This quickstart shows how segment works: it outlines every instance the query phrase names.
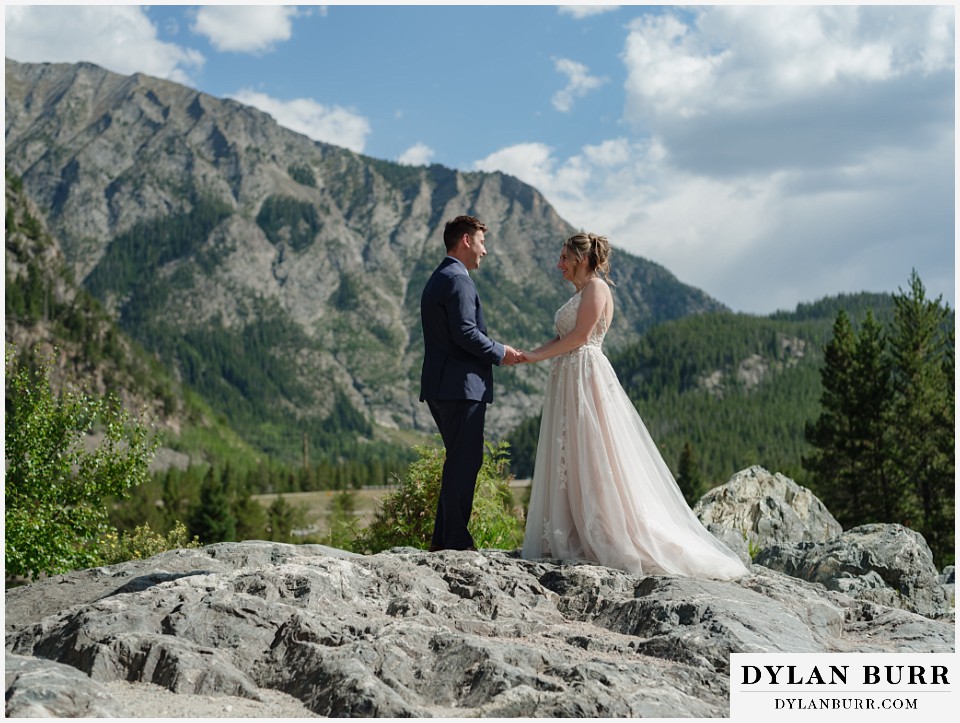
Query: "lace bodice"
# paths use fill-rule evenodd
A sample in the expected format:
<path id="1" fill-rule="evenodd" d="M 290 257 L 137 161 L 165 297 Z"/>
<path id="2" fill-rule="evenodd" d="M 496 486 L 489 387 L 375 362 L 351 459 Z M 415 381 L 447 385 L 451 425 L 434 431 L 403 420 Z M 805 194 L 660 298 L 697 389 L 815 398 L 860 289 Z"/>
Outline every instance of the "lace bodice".
<path id="1" fill-rule="evenodd" d="M 562 337 L 570 333 L 575 328 L 582 295 L 578 292 L 561 307 L 555 314 L 555 326 L 558 334 Z M 601 347 L 607 329 L 606 320 L 604 312 L 590 333 L 585 346 Z"/>

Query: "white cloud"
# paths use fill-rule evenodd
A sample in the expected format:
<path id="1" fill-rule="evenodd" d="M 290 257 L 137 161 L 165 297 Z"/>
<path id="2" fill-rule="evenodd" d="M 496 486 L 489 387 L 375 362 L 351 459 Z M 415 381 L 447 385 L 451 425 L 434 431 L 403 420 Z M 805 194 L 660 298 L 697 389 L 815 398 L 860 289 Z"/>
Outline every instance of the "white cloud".
<path id="1" fill-rule="evenodd" d="M 435 154 L 434 150 L 422 143 L 417 143 L 405 151 L 398 157 L 397 162 L 406 165 L 417 166 L 428 165 Z"/>
<path id="2" fill-rule="evenodd" d="M 554 60 L 555 69 L 567 76 L 567 86 L 553 95 L 552 104 L 558 111 L 567 113 L 572 110 L 574 99 L 585 96 L 588 92 L 597 88 L 609 80 L 604 77 L 590 76 L 588 67 L 578 62 L 564 58 L 558 58 Z"/>
<path id="3" fill-rule="evenodd" d="M 558 8 L 559 13 L 563 15 L 569 15 L 578 20 L 616 10 L 620 7 L 616 5 L 567 5 Z"/>
<path id="4" fill-rule="evenodd" d="M 5 8 L 5 56 L 23 62 L 91 62 L 118 73 L 131 74 L 138 72 L 186 84 L 191 84 L 189 73 L 203 66 L 204 57 L 197 51 L 158 40 L 156 28 L 141 8 L 136 6 L 83 6 L 65 5 L 53 6 L 24 6 L 10 5 Z"/>
<path id="5" fill-rule="evenodd" d="M 336 106 L 328 107 L 306 98 L 283 101 L 249 89 L 242 89 L 230 97 L 240 102 L 257 108 L 271 115 L 280 125 L 308 136 L 313 139 L 348 148 L 357 152 L 362 152 L 371 129 L 367 119 L 351 110 Z"/>
<path id="6" fill-rule="evenodd" d="M 953 99 L 944 90 L 953 87 L 953 8 L 909 7 L 807 6 L 721 7 L 699 9 L 689 24 L 673 13 L 645 16 L 631 23 L 622 58 L 627 69 L 625 119 L 640 130 L 658 134 L 673 151 L 676 164 L 717 175 L 822 164 L 831 156 L 850 163 L 880 144 L 900 144 L 923 125 L 953 125 Z"/>
<path id="7" fill-rule="evenodd" d="M 206 36 L 217 50 L 247 53 L 256 53 L 270 50 L 275 43 L 288 40 L 292 33 L 292 19 L 298 15 L 298 10 L 292 7 L 277 5 L 248 5 L 238 6 L 209 5 L 200 7 L 190 29 L 196 33 Z"/>

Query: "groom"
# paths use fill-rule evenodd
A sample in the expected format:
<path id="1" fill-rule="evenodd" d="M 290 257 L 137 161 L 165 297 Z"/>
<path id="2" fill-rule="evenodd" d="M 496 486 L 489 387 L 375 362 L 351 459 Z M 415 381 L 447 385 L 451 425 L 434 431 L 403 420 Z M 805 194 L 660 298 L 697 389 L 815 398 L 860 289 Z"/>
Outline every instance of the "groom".
<path id="1" fill-rule="evenodd" d="M 446 451 L 441 487 L 430 551 L 447 549 L 466 550 L 477 549 L 467 527 L 472 509 L 476 478 L 482 464 L 484 447 L 484 422 L 486 407 L 493 399 L 492 364 L 516 364 L 521 358 L 519 351 L 488 338 L 478 293 L 468 272 L 479 268 L 480 260 L 486 255 L 485 242 L 486 226 L 473 216 L 458 216 L 446 224 L 443 237 L 447 255 L 427 281 L 421 296 L 421 313 L 425 350 L 421 379 L 420 401 L 426 401 L 440 432 Z"/>

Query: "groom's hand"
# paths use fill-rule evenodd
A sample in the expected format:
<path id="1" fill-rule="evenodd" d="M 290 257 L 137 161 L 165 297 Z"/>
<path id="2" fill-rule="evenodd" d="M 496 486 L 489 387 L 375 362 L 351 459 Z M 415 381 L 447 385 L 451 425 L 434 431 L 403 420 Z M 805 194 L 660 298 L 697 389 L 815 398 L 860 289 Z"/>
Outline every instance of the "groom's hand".
<path id="1" fill-rule="evenodd" d="M 523 354 L 509 345 L 505 345 L 505 353 L 501 364 L 506 366 L 515 364 L 523 361 Z"/>

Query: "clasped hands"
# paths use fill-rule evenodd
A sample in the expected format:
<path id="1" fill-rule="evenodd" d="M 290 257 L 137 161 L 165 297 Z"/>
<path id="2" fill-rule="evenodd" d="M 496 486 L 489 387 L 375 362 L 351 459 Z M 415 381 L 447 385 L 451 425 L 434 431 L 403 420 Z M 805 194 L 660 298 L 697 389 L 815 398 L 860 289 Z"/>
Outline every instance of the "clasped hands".
<path id="1" fill-rule="evenodd" d="M 530 363 L 538 361 L 533 353 L 515 349 L 509 345 L 505 345 L 505 354 L 502 361 L 502 365 L 507 366 L 522 363 Z"/>

